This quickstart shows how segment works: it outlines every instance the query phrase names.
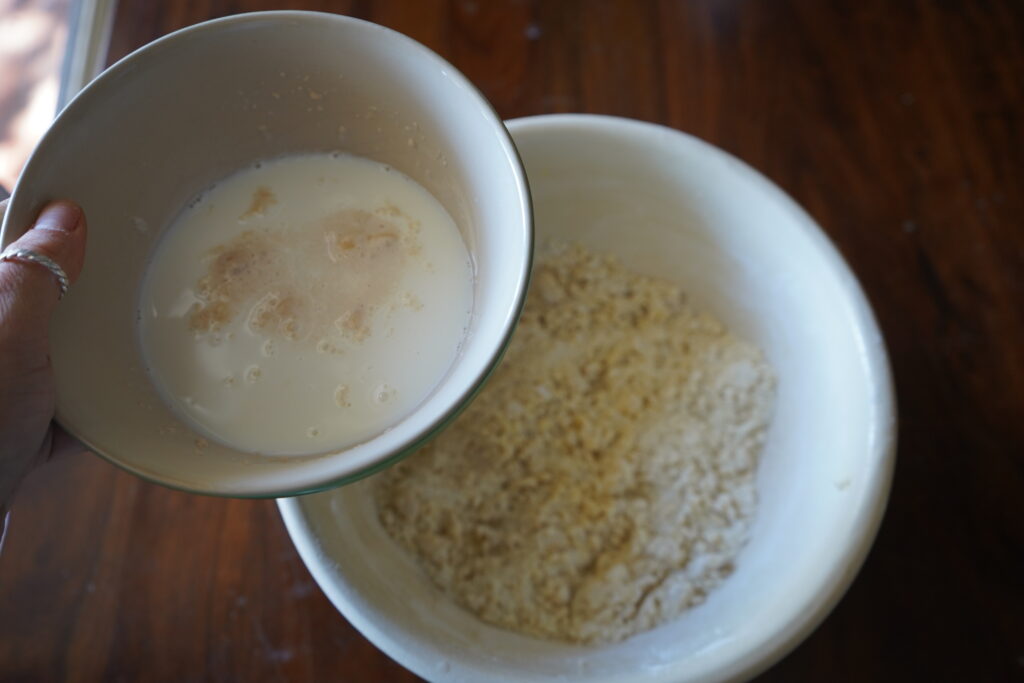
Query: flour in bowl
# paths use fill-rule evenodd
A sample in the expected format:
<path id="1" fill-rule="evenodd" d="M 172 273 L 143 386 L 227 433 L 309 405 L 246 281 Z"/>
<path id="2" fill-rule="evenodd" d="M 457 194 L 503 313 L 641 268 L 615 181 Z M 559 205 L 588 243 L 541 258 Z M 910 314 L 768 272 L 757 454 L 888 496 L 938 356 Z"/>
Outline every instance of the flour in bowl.
<path id="1" fill-rule="evenodd" d="M 553 245 L 539 258 L 526 308 L 505 359 L 478 398 L 452 426 L 427 447 L 380 476 L 374 490 L 380 519 L 387 532 L 411 553 L 431 579 L 455 601 L 489 623 L 538 637 L 587 643 L 613 642 L 655 626 L 696 605 L 731 572 L 756 506 L 755 474 L 774 400 L 774 375 L 760 351 L 732 335 L 714 317 L 691 310 L 677 285 L 630 272 L 612 258 L 591 253 L 578 246 Z"/>

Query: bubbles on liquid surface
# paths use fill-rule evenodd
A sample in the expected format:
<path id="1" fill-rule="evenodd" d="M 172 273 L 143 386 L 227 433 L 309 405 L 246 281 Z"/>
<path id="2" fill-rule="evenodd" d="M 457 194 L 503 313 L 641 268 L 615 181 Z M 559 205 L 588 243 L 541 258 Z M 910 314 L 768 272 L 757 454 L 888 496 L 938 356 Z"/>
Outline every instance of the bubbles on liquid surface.
<path id="1" fill-rule="evenodd" d="M 374 400 L 379 404 L 385 404 L 394 399 L 397 394 L 397 390 L 388 384 L 386 383 L 382 383 L 374 390 Z"/>
<path id="2" fill-rule="evenodd" d="M 430 364 L 445 365 L 454 343 L 420 339 L 423 327 L 456 335 L 463 321 L 454 316 L 449 327 L 444 311 L 430 305 L 432 295 L 447 300 L 457 278 L 435 284 L 422 264 L 436 254 L 435 269 L 442 272 L 441 262 L 458 266 L 466 257 L 463 248 L 449 256 L 450 234 L 458 238 L 457 229 L 429 203 L 407 191 L 408 180 L 398 168 L 366 163 L 343 151 L 339 148 L 322 156 L 367 168 L 296 167 L 297 178 L 277 160 L 249 160 L 242 183 L 229 180 L 203 202 L 177 230 L 218 230 L 218 239 L 205 240 L 200 251 L 180 241 L 165 243 L 165 262 L 197 262 L 184 284 L 170 279 L 179 270 L 165 269 L 154 290 L 169 307 L 182 305 L 176 290 L 186 288 L 197 301 L 176 317 L 186 319 L 185 340 L 168 338 L 172 315 L 162 316 L 143 331 L 146 342 L 155 346 L 154 356 L 171 370 L 155 372 L 182 413 L 240 449 L 269 453 L 299 453 L 371 432 L 411 409 L 431 380 Z M 192 349 L 202 376 L 175 370 L 193 360 L 174 348 Z M 427 144 L 412 130 L 397 140 L 403 148 L 410 139 L 422 149 Z M 338 197 L 323 191 L 321 184 L 339 184 Z M 386 378 L 401 379 L 401 390 L 382 381 Z M 148 307 L 134 311 L 149 324 Z M 425 342 L 434 353 L 431 357 L 417 347 Z M 134 234 L 130 212 L 124 227 Z M 258 201 L 279 195 L 282 202 Z M 247 226 L 238 223 L 251 210 Z M 403 346 L 406 337 L 415 350 Z"/>

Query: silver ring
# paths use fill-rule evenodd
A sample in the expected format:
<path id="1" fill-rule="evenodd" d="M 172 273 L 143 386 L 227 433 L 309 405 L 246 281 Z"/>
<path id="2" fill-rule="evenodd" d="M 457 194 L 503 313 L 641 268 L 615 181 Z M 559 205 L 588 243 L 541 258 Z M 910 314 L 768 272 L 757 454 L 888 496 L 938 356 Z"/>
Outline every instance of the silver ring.
<path id="1" fill-rule="evenodd" d="M 15 261 L 24 263 L 35 264 L 45 267 L 56 278 L 59 289 L 59 300 L 63 298 L 69 289 L 70 283 L 68 277 L 62 267 L 50 258 L 33 250 L 21 248 L 9 248 L 0 255 L 0 262 L 7 261 Z"/>

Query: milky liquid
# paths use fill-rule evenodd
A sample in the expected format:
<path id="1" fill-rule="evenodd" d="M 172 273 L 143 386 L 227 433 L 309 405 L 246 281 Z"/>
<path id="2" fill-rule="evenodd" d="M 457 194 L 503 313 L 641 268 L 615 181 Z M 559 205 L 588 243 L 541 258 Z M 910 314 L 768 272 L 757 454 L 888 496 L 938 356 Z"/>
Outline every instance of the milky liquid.
<path id="1" fill-rule="evenodd" d="M 467 327 L 472 307 L 472 272 L 469 254 L 453 221 L 433 196 L 405 175 L 371 160 L 340 154 L 311 154 L 266 161 L 226 178 L 183 211 L 162 240 L 147 271 L 140 303 L 140 337 L 150 373 L 166 401 L 204 435 L 240 450 L 277 455 L 310 453 L 347 447 L 379 434 L 409 414 L 433 389 L 452 364 Z"/>

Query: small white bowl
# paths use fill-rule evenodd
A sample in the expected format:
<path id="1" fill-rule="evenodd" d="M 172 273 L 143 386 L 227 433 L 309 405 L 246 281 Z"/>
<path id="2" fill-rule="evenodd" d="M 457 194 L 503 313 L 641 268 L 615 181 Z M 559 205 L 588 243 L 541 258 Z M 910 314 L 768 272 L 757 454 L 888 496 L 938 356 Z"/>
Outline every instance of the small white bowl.
<path id="1" fill-rule="evenodd" d="M 777 406 L 757 477 L 759 504 L 749 540 L 738 558 L 735 571 L 703 604 L 654 630 L 611 646 L 585 647 L 531 639 L 484 624 L 446 599 L 383 531 L 375 514 L 367 482 L 310 497 L 279 501 L 282 516 L 301 556 L 325 593 L 354 626 L 391 657 L 423 677 L 440 681 L 715 681 L 747 678 L 769 666 L 807 636 L 837 602 L 862 564 L 884 511 L 894 458 L 895 421 L 893 389 L 883 341 L 865 297 L 847 265 L 811 218 L 776 186 L 742 162 L 693 137 L 656 125 L 599 116 L 557 115 L 514 120 L 508 124 L 525 163 L 533 195 L 539 239 L 553 235 L 617 254 L 628 267 L 680 283 L 698 307 L 708 310 L 765 350 L 778 374 Z"/>
<path id="2" fill-rule="evenodd" d="M 46 201 L 64 196 L 82 203 L 91 226 L 83 275 L 59 307 L 52 324 L 52 356 L 57 385 L 57 420 L 95 452 L 146 479 L 189 491 L 235 496 L 283 496 L 314 491 L 365 476 L 402 456 L 444 425 L 466 403 L 500 357 L 521 307 L 532 259 L 532 217 L 524 172 L 508 133 L 487 102 L 456 69 L 425 47 L 392 30 L 356 19 L 311 12 L 270 12 L 239 15 L 201 24 L 171 34 L 124 58 L 87 87 L 60 115 L 33 154 L 17 184 L 4 222 L 3 245 L 18 237 Z M 415 411 L 389 430 L 347 450 L 300 457 L 270 457 L 240 452 L 212 442 L 206 443 L 160 399 L 144 366 L 136 326 L 140 280 L 160 235 L 187 202 L 220 179 L 256 161 L 299 152 L 346 151 L 391 165 L 422 184 L 447 208 L 464 236 L 476 267 L 473 314 L 460 355 L 436 389 Z"/>

